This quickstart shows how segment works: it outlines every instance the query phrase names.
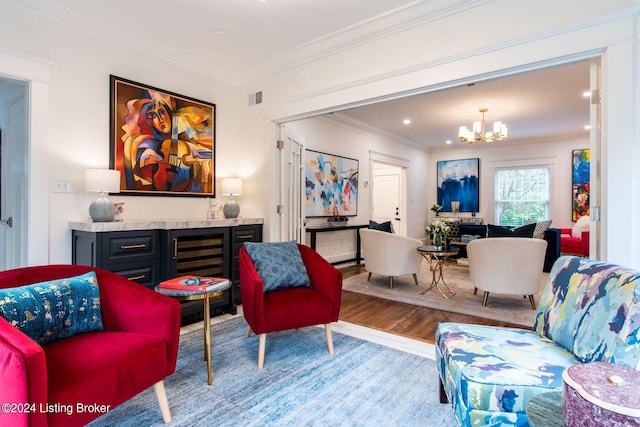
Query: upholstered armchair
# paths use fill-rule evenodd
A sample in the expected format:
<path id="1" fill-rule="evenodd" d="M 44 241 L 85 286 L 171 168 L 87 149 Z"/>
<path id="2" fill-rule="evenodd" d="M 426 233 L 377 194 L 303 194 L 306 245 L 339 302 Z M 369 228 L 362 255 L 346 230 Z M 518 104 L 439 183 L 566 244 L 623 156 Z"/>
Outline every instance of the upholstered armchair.
<path id="1" fill-rule="evenodd" d="M 164 422 L 170 422 L 171 416 L 162 379 L 175 372 L 178 350 L 181 310 L 179 303 L 111 272 L 91 267 L 74 265 L 51 265 L 16 269 L 0 272 L 1 305 L 0 310 L 0 403 L 16 406 L 0 412 L 0 425 L 29 427 L 52 426 L 83 426 L 151 386 L 155 389 Z M 91 311 L 91 315 L 82 319 L 77 313 Z"/>
<path id="2" fill-rule="evenodd" d="M 380 274 L 389 277 L 389 287 L 393 289 L 393 277 L 412 274 L 416 285 L 418 285 L 417 274 L 420 270 L 422 258 L 416 249 L 424 244 L 422 241 L 408 237 L 382 231 L 367 229 L 360 229 L 360 233 L 363 255 L 365 262 L 365 267 L 369 274 L 368 281 L 372 274 Z"/>
<path id="3" fill-rule="evenodd" d="M 585 257 L 589 257 L 590 220 L 589 216 L 587 215 L 579 218 L 572 228 L 561 228 L 560 244 L 561 246 L 561 253 L 566 254 L 578 255 Z"/>
<path id="4" fill-rule="evenodd" d="M 467 249 L 470 277 L 476 289 L 484 291 L 483 306 L 486 306 L 489 293 L 520 295 L 528 296 L 533 310 L 537 309 L 533 295 L 539 291 L 542 278 L 547 242 L 541 239 L 517 237 L 493 237 L 474 240 L 467 245 Z"/>
<path id="5" fill-rule="evenodd" d="M 436 333 L 436 361 L 441 378 L 440 398 L 442 403 L 451 402 L 456 416 L 462 426 L 529 426 L 526 411 L 528 402 L 537 395 L 552 391 L 563 391 L 562 373 L 567 368 L 578 363 L 607 362 L 640 370 L 640 271 L 611 264 L 573 256 L 562 256 L 553 266 L 539 301 L 535 322 L 531 330 L 458 323 L 439 323 Z"/>
<path id="6" fill-rule="evenodd" d="M 247 338 L 252 330 L 259 337 L 258 368 L 263 369 L 267 334 L 278 331 L 301 328 L 316 325 L 324 325 L 329 353 L 334 354 L 330 323 L 338 321 L 342 290 L 342 274 L 314 250 L 307 246 L 295 244 L 295 242 L 279 242 L 275 243 L 246 243 L 239 251 L 240 283 L 244 316 L 247 323 Z M 301 257 L 301 268 L 296 271 L 298 261 Z M 252 252 L 251 256 L 247 249 Z"/>

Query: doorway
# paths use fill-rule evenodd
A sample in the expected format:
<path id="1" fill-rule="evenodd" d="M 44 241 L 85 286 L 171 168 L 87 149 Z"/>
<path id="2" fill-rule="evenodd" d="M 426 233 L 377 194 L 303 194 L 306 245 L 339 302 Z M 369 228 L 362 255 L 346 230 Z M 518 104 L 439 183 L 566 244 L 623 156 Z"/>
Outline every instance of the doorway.
<path id="1" fill-rule="evenodd" d="M 24 166 L 26 173 L 18 202 L 24 209 L 21 214 L 24 218 L 18 238 L 21 240 L 24 259 L 20 261 L 18 266 L 49 264 L 49 196 L 48 132 L 50 83 L 52 62 L 34 57 L 27 57 L 19 53 L 0 49 L 0 84 L 17 83 L 23 86 L 25 104 L 24 111 L 26 122 L 22 147 L 25 158 Z M 5 238 L 0 236 L 0 249 L 4 252 Z M 3 146 L 6 141 L 6 131 L 3 131 Z M 0 114 L 0 123 L 4 120 L 4 114 Z M 5 255 L 0 255 L 3 263 Z M 15 220 L 12 225 L 16 227 Z"/>
<path id="2" fill-rule="evenodd" d="M 406 168 L 391 164 L 376 161 L 372 161 L 371 173 L 372 177 L 370 216 L 375 222 L 383 222 L 390 221 L 396 234 L 402 235 L 406 235 L 407 231 L 406 222 L 406 209 L 405 202 L 406 198 L 404 192 L 406 178 Z"/>
<path id="3" fill-rule="evenodd" d="M 25 196 L 28 178 L 27 170 L 28 156 L 28 144 L 27 131 L 28 113 L 26 97 L 27 89 L 26 82 L 4 78 L 0 80 L 0 233 L 0 247 L 2 251 L 0 258 L 0 271 L 20 267 L 27 265 L 27 201 Z"/>

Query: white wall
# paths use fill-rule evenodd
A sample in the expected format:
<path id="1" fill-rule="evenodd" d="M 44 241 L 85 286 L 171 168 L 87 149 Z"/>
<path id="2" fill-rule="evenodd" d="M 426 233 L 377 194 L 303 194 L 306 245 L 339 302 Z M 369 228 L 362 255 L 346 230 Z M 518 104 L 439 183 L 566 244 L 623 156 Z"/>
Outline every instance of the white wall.
<path id="1" fill-rule="evenodd" d="M 318 117 L 285 123 L 287 127 L 297 135 L 305 139 L 305 148 L 356 159 L 359 161 L 359 192 L 357 216 L 349 219 L 349 224 L 368 224 L 369 219 L 371 195 L 370 187 L 365 181 L 371 182 L 370 159 L 372 151 L 380 155 L 389 156 L 406 165 L 407 173 L 408 210 L 407 215 L 407 235 L 416 238 L 424 237 L 426 202 L 426 193 L 424 192 L 425 172 L 428 168 L 429 153 L 402 145 L 374 133 L 352 127 L 326 117 Z M 331 261 L 353 258 L 355 251 L 354 231 L 343 231 L 329 234 L 318 234 L 317 250 Z M 310 218 L 309 225 L 326 225 L 326 219 Z"/>
<path id="2" fill-rule="evenodd" d="M 109 167 L 109 75 L 112 74 L 177 93 L 217 104 L 216 119 L 216 177 L 235 176 L 246 177 L 247 196 L 243 196 L 242 213 L 243 217 L 263 217 L 263 202 L 253 203 L 251 174 L 255 169 L 253 157 L 247 156 L 247 141 L 237 141 L 239 99 L 234 88 L 176 64 L 166 62 L 146 53 L 59 25 L 36 14 L 27 13 L 9 6 L 4 6 L 0 17 L 0 40 L 9 44 L 17 56 L 25 54 L 44 59 L 52 64 L 49 88 L 49 103 L 43 106 L 48 117 L 48 125 L 42 146 L 32 145 L 31 155 L 37 170 L 44 171 L 44 176 L 37 178 L 34 186 L 36 199 L 44 202 L 44 209 L 31 203 L 31 211 L 37 224 L 45 223 L 49 217 L 47 246 L 47 232 L 33 231 L 30 248 L 45 248 L 45 256 L 30 257 L 30 263 L 65 263 L 71 261 L 71 242 L 68 221 L 88 220 L 88 206 L 96 196 L 83 191 L 84 169 L 91 167 L 105 168 Z M 206 218 L 207 203 L 205 198 L 179 197 L 144 197 L 112 195 L 112 200 L 125 202 L 125 219 L 181 218 Z M 57 178 L 75 180 L 79 190 L 77 194 L 52 193 L 50 182 Z M 0 74 L 13 75 L 0 65 Z M 44 162 L 45 168 L 36 167 Z"/>
<path id="3" fill-rule="evenodd" d="M 484 143 L 479 143 L 472 145 L 460 145 L 452 150 L 439 150 L 432 152 L 428 170 L 435 171 L 437 161 L 475 158 L 479 158 L 480 170 L 480 200 L 478 216 L 486 223 L 495 224 L 494 201 L 494 180 L 496 169 L 510 167 L 548 166 L 550 170 L 550 218 L 553 222 L 551 227 L 560 228 L 571 228 L 573 224 L 571 217 L 572 189 L 571 175 L 572 167 L 572 150 L 589 148 L 588 131 L 586 135 L 568 139 L 543 142 L 539 142 L 529 145 L 522 143 L 511 144 L 510 141 L 496 141 L 490 144 Z M 437 202 L 437 186 L 433 184 L 427 188 L 429 206 Z M 459 216 L 470 216 L 470 213 L 460 213 Z"/>
<path id="4" fill-rule="evenodd" d="M 493 206 L 494 194 L 494 175 L 497 168 L 516 166 L 549 166 L 551 186 L 550 217 L 553 221 L 552 226 L 558 228 L 572 228 L 571 211 L 571 174 L 572 150 L 589 148 L 589 133 L 569 138 L 540 142 L 536 141 L 524 142 L 500 141 L 470 145 L 456 143 L 455 146 L 434 150 L 430 153 L 400 145 L 373 133 L 351 127 L 323 116 L 295 121 L 286 124 L 296 135 L 304 137 L 306 148 L 358 159 L 360 168 L 358 216 L 350 219 L 350 224 L 366 224 L 369 218 L 370 198 L 370 188 L 365 186 L 365 181 L 371 180 L 369 157 L 370 150 L 391 155 L 399 159 L 406 159 L 409 164 L 407 168 L 410 204 L 407 216 L 410 230 L 408 235 L 415 238 L 424 238 L 424 226 L 432 214 L 428 208 L 437 201 L 436 165 L 438 161 L 472 158 L 480 158 L 480 211 L 476 214 L 487 223 L 495 223 Z M 353 257 L 355 251 L 353 232 L 345 231 L 318 235 L 317 248 L 327 258 L 334 261 Z M 309 219 L 309 225 L 322 225 L 327 222 L 322 219 Z M 460 216 L 470 216 L 470 213 L 461 213 Z"/>

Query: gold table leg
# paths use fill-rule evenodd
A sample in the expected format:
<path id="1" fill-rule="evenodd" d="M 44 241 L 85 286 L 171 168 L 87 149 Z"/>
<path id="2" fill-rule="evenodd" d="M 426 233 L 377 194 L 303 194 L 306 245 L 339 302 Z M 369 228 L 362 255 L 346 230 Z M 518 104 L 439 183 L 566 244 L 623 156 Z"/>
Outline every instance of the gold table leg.
<path id="1" fill-rule="evenodd" d="M 456 294 L 448 285 L 445 280 L 443 274 L 443 266 L 446 260 L 446 255 L 439 257 L 433 254 L 421 254 L 429 263 L 432 274 L 432 281 L 431 286 L 420 293 L 422 295 L 435 287 L 445 299 L 450 299 Z M 440 282 L 441 282 L 445 290 L 443 291 L 440 286 Z"/>
<path id="2" fill-rule="evenodd" d="M 212 374 L 211 351 L 211 335 L 210 312 L 209 295 L 205 292 L 204 303 L 204 344 L 205 342 L 204 354 L 207 365 L 207 381 L 208 385 L 212 385 Z"/>

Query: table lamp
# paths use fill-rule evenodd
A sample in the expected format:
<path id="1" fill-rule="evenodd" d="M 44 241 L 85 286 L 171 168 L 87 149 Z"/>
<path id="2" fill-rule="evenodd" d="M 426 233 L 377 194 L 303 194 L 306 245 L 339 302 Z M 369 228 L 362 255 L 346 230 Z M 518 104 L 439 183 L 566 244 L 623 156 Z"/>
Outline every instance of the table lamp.
<path id="1" fill-rule="evenodd" d="M 229 195 L 229 200 L 225 203 L 223 208 L 223 212 L 226 218 L 237 218 L 239 214 L 240 210 L 239 206 L 233 198 L 233 196 L 238 196 L 242 194 L 242 180 L 239 178 L 222 178 L 221 181 L 221 195 Z"/>
<path id="2" fill-rule="evenodd" d="M 100 193 L 99 197 L 89 206 L 89 212 L 91 219 L 95 222 L 109 222 L 113 221 L 116 211 L 115 206 L 108 197 L 108 193 L 119 193 L 120 189 L 120 171 L 116 170 L 100 169 L 87 169 L 85 172 L 85 191 Z"/>

